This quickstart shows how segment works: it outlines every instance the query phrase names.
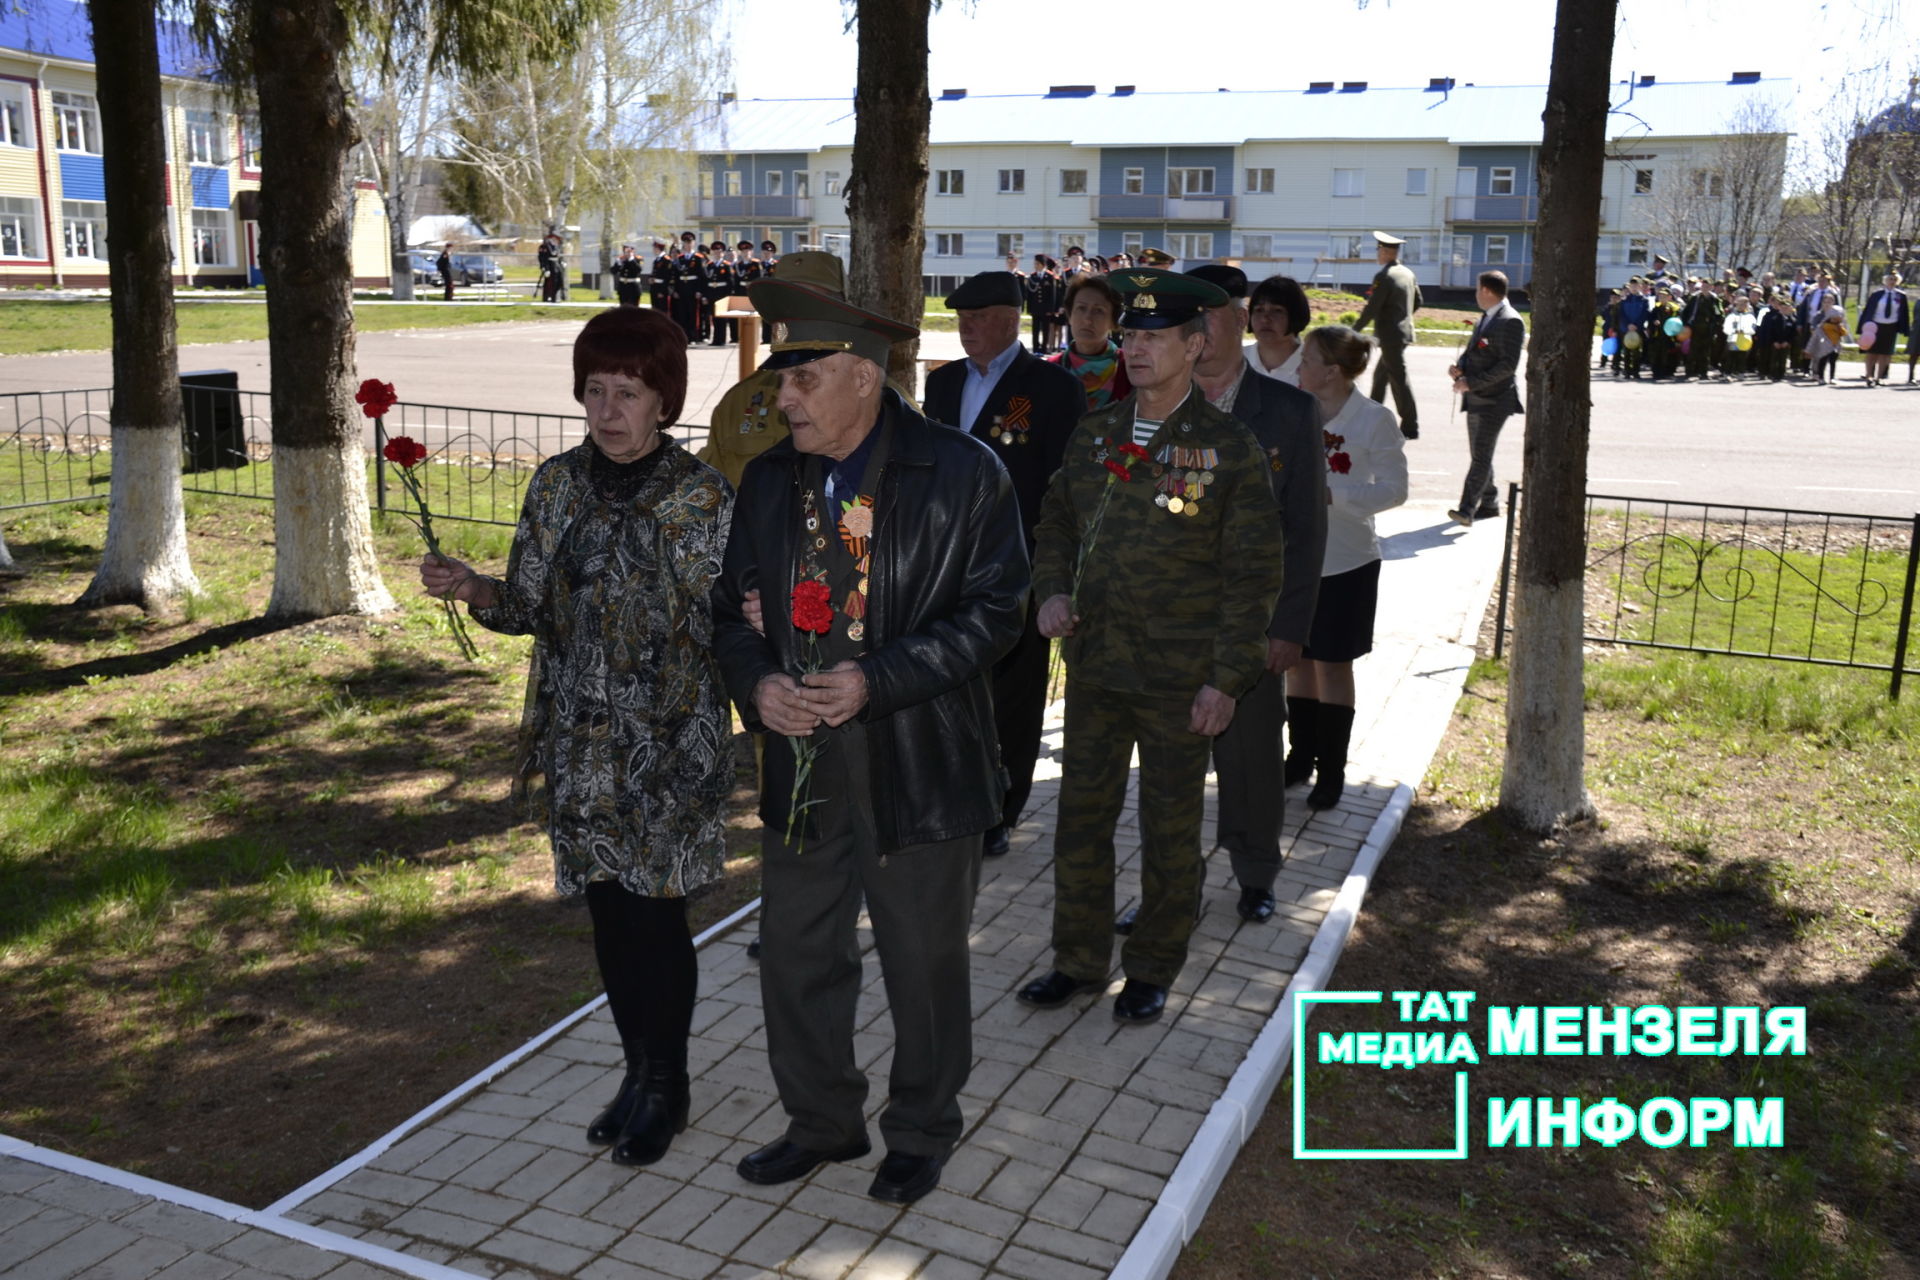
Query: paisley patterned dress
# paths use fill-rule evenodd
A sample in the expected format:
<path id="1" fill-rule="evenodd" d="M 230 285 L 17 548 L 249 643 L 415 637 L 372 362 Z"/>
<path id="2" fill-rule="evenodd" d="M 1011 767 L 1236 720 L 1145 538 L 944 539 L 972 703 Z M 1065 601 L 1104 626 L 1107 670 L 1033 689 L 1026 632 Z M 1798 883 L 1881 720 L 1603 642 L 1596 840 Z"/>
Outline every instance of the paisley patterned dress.
<path id="1" fill-rule="evenodd" d="M 649 456 L 627 464 L 610 463 L 590 441 L 544 462 L 529 484 L 504 580 L 495 580 L 495 605 L 471 610 L 475 621 L 498 632 L 535 636 L 515 790 L 550 832 L 560 893 L 580 894 L 591 881 L 615 880 L 634 894 L 677 898 L 718 878 L 724 865 L 724 808 L 732 789 L 734 764 L 727 702 L 711 646 L 710 585 L 721 568 L 734 495 L 720 474 L 669 439 Z"/>

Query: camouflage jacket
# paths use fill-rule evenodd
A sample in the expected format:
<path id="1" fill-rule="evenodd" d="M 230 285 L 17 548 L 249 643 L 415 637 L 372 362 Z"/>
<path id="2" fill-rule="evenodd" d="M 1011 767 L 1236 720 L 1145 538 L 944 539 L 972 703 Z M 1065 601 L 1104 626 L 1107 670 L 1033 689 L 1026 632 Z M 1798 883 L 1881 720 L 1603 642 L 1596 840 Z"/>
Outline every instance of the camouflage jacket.
<path id="1" fill-rule="evenodd" d="M 720 471 L 732 486 L 739 487 L 748 461 L 789 436 L 788 420 L 776 404 L 779 390 L 778 372 L 757 371 L 730 388 L 713 410 L 708 441 L 697 458 Z"/>
<path id="2" fill-rule="evenodd" d="M 1133 460 L 1127 481 L 1114 477 L 1107 462 L 1128 463 L 1117 447 L 1131 441 L 1137 396 L 1082 417 L 1068 443 L 1064 463 L 1047 491 L 1038 526 L 1034 570 L 1035 599 L 1074 593 L 1076 564 L 1089 540 L 1075 608 L 1081 620 L 1063 647 L 1071 676 L 1105 689 L 1188 700 L 1205 684 L 1237 699 L 1251 690 L 1264 666 L 1267 629 L 1283 582 L 1284 540 L 1280 515 L 1268 482 L 1265 456 L 1253 435 L 1237 419 L 1210 406 L 1197 386 L 1149 441 L 1147 460 Z M 1202 475 L 1195 514 L 1186 476 Z"/>

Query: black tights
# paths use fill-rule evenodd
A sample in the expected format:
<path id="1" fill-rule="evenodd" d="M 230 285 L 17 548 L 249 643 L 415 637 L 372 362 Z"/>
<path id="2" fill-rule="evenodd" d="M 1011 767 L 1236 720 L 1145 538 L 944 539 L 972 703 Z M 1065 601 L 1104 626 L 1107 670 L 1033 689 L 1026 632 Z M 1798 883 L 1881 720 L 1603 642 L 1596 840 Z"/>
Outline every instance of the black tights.
<path id="1" fill-rule="evenodd" d="M 642 1068 L 641 1054 L 657 1063 L 684 1065 L 698 983 L 698 964 L 687 921 L 685 898 L 646 897 L 633 893 L 612 880 L 589 883 L 585 893 L 593 923 L 595 952 L 612 1015 L 626 1051 L 630 1071 Z"/>

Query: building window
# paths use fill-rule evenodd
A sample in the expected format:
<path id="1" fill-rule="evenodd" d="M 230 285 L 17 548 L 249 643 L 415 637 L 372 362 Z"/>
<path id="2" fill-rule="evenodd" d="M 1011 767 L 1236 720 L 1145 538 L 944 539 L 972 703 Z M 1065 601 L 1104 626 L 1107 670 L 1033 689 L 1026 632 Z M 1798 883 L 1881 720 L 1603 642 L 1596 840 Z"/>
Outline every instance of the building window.
<path id="1" fill-rule="evenodd" d="M 1085 254 L 1087 236 L 1083 233 L 1062 233 L 1058 241 L 1058 255 L 1064 258 L 1070 249 L 1078 248 Z"/>
<path id="2" fill-rule="evenodd" d="M 1724 177 L 1719 171 L 1696 169 L 1691 172 L 1693 195 L 1711 198 L 1720 198 L 1724 196 Z"/>
<path id="3" fill-rule="evenodd" d="M 1024 233 L 1002 233 L 997 236 L 996 241 L 998 256 L 1003 257 L 1012 256 L 1018 258 L 1025 258 Z"/>
<path id="4" fill-rule="evenodd" d="M 1626 240 L 1625 266 L 1643 266 L 1649 262 L 1650 254 L 1649 239 L 1645 237 L 1633 237 Z"/>
<path id="5" fill-rule="evenodd" d="M 765 177 L 766 195 L 773 197 L 780 197 L 785 195 L 785 172 L 774 170 L 766 172 Z"/>
<path id="6" fill-rule="evenodd" d="M 715 176 L 713 171 L 708 169 L 701 169 L 698 175 L 698 190 L 700 199 L 712 200 L 715 193 Z"/>
<path id="7" fill-rule="evenodd" d="M 741 175 L 740 171 L 730 170 L 723 173 L 722 191 L 726 197 L 738 197 L 742 194 Z"/>
<path id="8" fill-rule="evenodd" d="M 228 216 L 225 210 L 195 209 L 191 211 L 194 264 L 202 266 L 226 266 L 232 264 L 231 245 Z"/>
<path id="9" fill-rule="evenodd" d="M 237 125 L 240 151 L 239 158 L 241 169 L 257 173 L 260 168 L 260 145 L 261 131 L 257 116 L 251 113 L 243 113 L 238 118 Z"/>
<path id="10" fill-rule="evenodd" d="M 1375 255 L 1368 246 L 1371 241 L 1371 236 L 1364 233 L 1333 234 L 1329 240 L 1328 258 L 1335 260 L 1354 260 L 1371 258 Z"/>
<path id="11" fill-rule="evenodd" d="M 1270 194 L 1274 192 L 1274 168 L 1248 168 L 1245 172 L 1245 194 Z"/>
<path id="12" fill-rule="evenodd" d="M 1485 246 L 1485 262 L 1491 266 L 1505 265 L 1508 261 L 1509 238 L 1506 234 L 1487 236 Z"/>
<path id="13" fill-rule="evenodd" d="M 1211 196 L 1214 192 L 1214 168 L 1173 168 L 1168 170 L 1169 194 L 1175 198 L 1203 196 Z"/>
<path id="14" fill-rule="evenodd" d="M 63 201 L 63 254 L 70 259 L 91 259 L 104 260 L 107 248 L 106 229 L 106 212 L 104 203 L 87 201 Z"/>
<path id="15" fill-rule="evenodd" d="M 1025 169 L 999 169 L 998 174 L 998 192 L 1005 194 L 1023 194 L 1025 190 Z"/>
<path id="16" fill-rule="evenodd" d="M 1167 251 L 1177 258 L 1186 261 L 1213 258 L 1213 233 L 1189 233 L 1169 233 Z"/>
<path id="17" fill-rule="evenodd" d="M 1139 195 L 1144 194 L 1144 168 L 1130 167 L 1123 170 L 1122 193 L 1128 195 Z"/>
<path id="18" fill-rule="evenodd" d="M 831 198 L 841 194 L 841 175 L 839 171 L 823 171 L 823 186 L 825 194 Z"/>
<path id="19" fill-rule="evenodd" d="M 1272 234 L 1248 234 L 1243 237 L 1243 256 L 1248 259 L 1269 259 L 1273 257 L 1272 246 Z"/>
<path id="20" fill-rule="evenodd" d="M 0 199 L 0 258 L 41 258 L 38 236 L 38 201 L 30 198 L 9 197 Z"/>
<path id="21" fill-rule="evenodd" d="M 935 237 L 935 256 L 944 257 L 964 257 L 964 236 L 960 233 L 937 233 Z"/>
<path id="22" fill-rule="evenodd" d="M 1634 173 L 1633 194 L 1638 195 L 1648 195 L 1652 193 L 1654 188 L 1654 171 L 1650 168 L 1636 169 Z"/>
<path id="23" fill-rule="evenodd" d="M 1137 231 L 1128 231 L 1122 233 L 1122 252 L 1132 256 L 1136 256 L 1144 249 L 1144 233 Z"/>
<path id="24" fill-rule="evenodd" d="M 94 98 L 89 95 L 56 91 L 51 94 L 56 126 L 56 145 L 59 150 L 92 154 L 100 154 L 100 140 L 98 114 Z"/>
<path id="25" fill-rule="evenodd" d="M 1426 196 L 1428 192 L 1428 170 L 1423 168 L 1408 168 L 1406 171 L 1405 194 L 1409 196 Z"/>
<path id="26" fill-rule="evenodd" d="M 189 162 L 196 165 L 220 166 L 226 164 L 224 127 L 220 112 L 201 109 L 189 109 L 185 112 L 187 153 Z"/>
<path id="27" fill-rule="evenodd" d="M 1062 169 L 1061 173 L 1060 194 L 1067 195 L 1085 194 L 1087 190 L 1087 169 Z"/>
<path id="28" fill-rule="evenodd" d="M 1358 197 L 1364 195 L 1364 169 L 1347 169 L 1335 168 L 1333 174 L 1332 195 L 1336 197 Z"/>
<path id="29" fill-rule="evenodd" d="M 1515 181 L 1516 171 L 1514 167 L 1506 166 L 1496 166 L 1489 169 L 1489 184 L 1488 195 L 1493 196 L 1512 196 L 1515 192 Z"/>
<path id="30" fill-rule="evenodd" d="M 796 199 L 808 199 L 810 194 L 810 176 L 807 170 L 798 170 L 792 172 L 793 186 L 793 192 Z"/>
<path id="31" fill-rule="evenodd" d="M 0 81 L 0 144 L 31 149 L 35 145 L 31 111 L 28 106 L 27 87 L 18 83 Z"/>
<path id="32" fill-rule="evenodd" d="M 1472 257 L 1472 237 L 1468 235 L 1460 235 L 1452 237 L 1451 252 L 1451 264 L 1456 267 L 1464 267 L 1470 264 Z"/>
<path id="33" fill-rule="evenodd" d="M 1423 260 L 1422 255 L 1423 250 L 1422 237 L 1415 235 L 1405 237 L 1398 259 L 1403 265 L 1413 266 L 1421 264 Z"/>
<path id="34" fill-rule="evenodd" d="M 954 169 L 935 170 L 935 187 L 937 195 L 964 195 L 964 170 Z"/>

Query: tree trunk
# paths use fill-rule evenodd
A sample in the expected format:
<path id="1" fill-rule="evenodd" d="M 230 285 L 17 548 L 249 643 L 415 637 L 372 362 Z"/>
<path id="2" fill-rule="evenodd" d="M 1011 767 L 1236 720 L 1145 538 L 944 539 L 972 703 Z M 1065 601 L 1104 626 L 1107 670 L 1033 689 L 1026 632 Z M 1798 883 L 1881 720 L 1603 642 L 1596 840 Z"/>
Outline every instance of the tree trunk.
<path id="1" fill-rule="evenodd" d="M 855 134 L 847 192 L 851 236 L 848 296 L 855 304 L 918 328 L 926 305 L 921 275 L 931 106 L 928 75 L 928 25 L 931 0 L 859 0 L 857 11 L 858 48 Z M 917 339 L 893 346 L 888 374 L 903 387 L 918 392 Z"/>
<path id="2" fill-rule="evenodd" d="M 347 160 L 357 137 L 340 76 L 349 27 L 337 0 L 312 0 L 299 6 L 253 0 L 252 56 L 262 129 L 261 246 L 269 325 L 276 538 L 275 580 L 267 616 L 297 618 L 385 611 L 395 605 L 378 572 L 368 515 L 362 419 L 352 402 L 355 374 Z"/>
<path id="3" fill-rule="evenodd" d="M 10 569 L 14 568 L 14 562 L 6 543 L 3 535 L 0 535 L 0 569 Z"/>
<path id="4" fill-rule="evenodd" d="M 110 252 L 113 394 L 110 415 L 112 458 L 108 528 L 101 565 L 79 602 L 83 607 L 132 602 L 152 612 L 165 610 L 200 586 L 191 568 L 185 534 L 181 485 L 182 400 L 179 386 L 170 257 L 166 242 L 166 143 L 153 0 L 90 0 L 89 13 L 94 31 L 108 224 L 113 228 Z"/>
<path id="5" fill-rule="evenodd" d="M 1590 415 L 1590 360 L 1597 248 L 1616 0 L 1559 0 L 1540 161 L 1541 191 L 1533 284 L 1520 537 L 1501 805 L 1528 830 L 1541 831 L 1594 813 L 1584 782 L 1583 658 L 1584 512 Z"/>

